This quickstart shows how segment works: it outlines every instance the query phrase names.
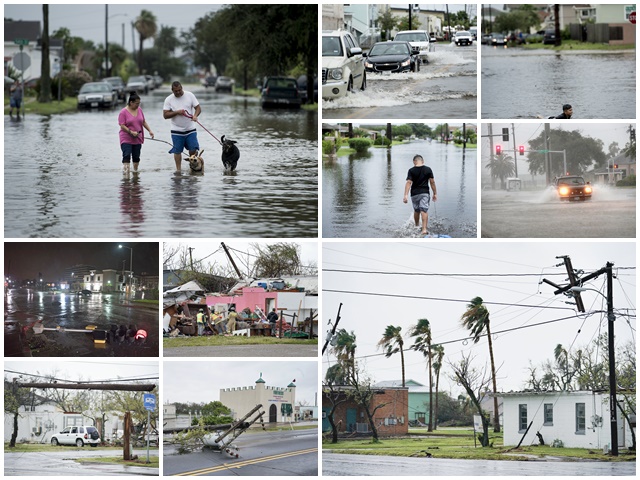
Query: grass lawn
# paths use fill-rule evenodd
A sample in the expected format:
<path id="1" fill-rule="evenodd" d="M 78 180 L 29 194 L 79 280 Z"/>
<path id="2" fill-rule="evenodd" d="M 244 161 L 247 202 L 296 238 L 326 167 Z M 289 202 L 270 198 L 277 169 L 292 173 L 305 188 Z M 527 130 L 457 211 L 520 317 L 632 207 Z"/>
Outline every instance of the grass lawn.
<path id="1" fill-rule="evenodd" d="M 149 463 L 146 463 L 146 453 L 141 455 L 137 458 L 139 459 L 127 461 L 122 459 L 122 456 L 112 457 L 96 457 L 75 459 L 76 462 L 84 464 L 91 464 L 95 463 L 112 464 L 135 466 L 155 468 L 159 468 L 159 457 L 149 454 Z"/>
<path id="2" fill-rule="evenodd" d="M 258 345 L 281 344 L 295 344 L 318 345 L 318 339 L 296 339 L 268 337 L 257 336 L 253 337 L 237 336 L 202 336 L 200 337 L 190 337 L 168 338 L 163 338 L 163 345 L 165 348 L 180 347 L 205 346 L 244 345 Z"/>
<path id="3" fill-rule="evenodd" d="M 44 452 L 53 451 L 57 452 L 64 451 L 79 451 L 92 449 L 92 447 L 58 446 L 54 446 L 48 443 L 44 444 L 25 444 L 27 443 L 18 444 L 13 448 L 9 448 L 9 442 L 5 442 L 5 453 L 16 453 L 39 452 Z M 118 450 L 122 451 L 122 447 L 98 447 L 101 449 L 107 449 L 116 451 Z"/>
<path id="4" fill-rule="evenodd" d="M 515 48 L 534 49 L 540 49 L 560 51 L 567 50 L 582 50 L 615 51 L 635 50 L 635 44 L 627 45 L 613 45 L 592 43 L 575 41 L 576 40 L 563 40 L 560 47 L 556 47 L 553 45 L 544 45 L 541 43 L 525 44 Z"/>
<path id="5" fill-rule="evenodd" d="M 570 448 L 553 448 L 549 446 L 523 446 L 516 450 L 511 447 L 504 447 L 502 433 L 494 433 L 490 431 L 489 438 L 493 447 L 482 448 L 479 443 L 474 446 L 473 430 L 440 428 L 435 432 L 427 434 L 426 429 L 410 429 L 409 438 L 395 439 L 384 439 L 377 443 L 373 443 L 370 439 L 362 440 L 341 440 L 336 444 L 332 444 L 327 441 L 328 436 L 325 432 L 323 443 L 323 449 L 336 453 L 360 454 L 365 455 L 385 455 L 411 457 L 424 457 L 429 453 L 434 457 L 460 459 L 513 460 L 531 460 L 544 457 L 565 457 L 572 460 L 629 461 L 635 461 L 635 453 L 622 453 L 616 458 L 603 454 L 601 449 L 597 450 Z"/>
<path id="6" fill-rule="evenodd" d="M 77 111 L 77 97 L 69 97 L 58 103 L 57 99 L 52 99 L 52 103 L 38 103 L 35 97 L 25 97 L 23 101 L 23 107 L 25 111 L 25 115 L 34 114 L 43 115 L 47 115 L 63 113 L 74 111 Z M 7 116 L 9 113 L 9 102 L 8 97 L 5 97 L 5 108 L 4 112 Z"/>

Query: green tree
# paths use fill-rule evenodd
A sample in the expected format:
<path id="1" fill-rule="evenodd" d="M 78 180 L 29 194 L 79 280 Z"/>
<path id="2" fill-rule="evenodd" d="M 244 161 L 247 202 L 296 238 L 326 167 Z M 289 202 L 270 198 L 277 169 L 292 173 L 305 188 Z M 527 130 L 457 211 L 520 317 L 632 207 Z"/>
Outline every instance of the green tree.
<path id="1" fill-rule="evenodd" d="M 411 327 L 409 331 L 409 336 L 414 338 L 414 344 L 411 348 L 412 350 L 421 352 L 427 360 L 427 366 L 429 378 L 429 412 L 428 431 L 433 431 L 433 385 L 432 370 L 432 353 L 431 349 L 432 345 L 432 334 L 429 320 L 425 318 L 418 320 L 417 324 Z"/>
<path id="2" fill-rule="evenodd" d="M 202 406 L 200 411 L 201 415 L 200 423 L 204 425 L 220 425 L 234 422 L 229 408 L 219 401 L 212 401 Z M 198 424 L 198 420 L 193 418 L 192 424 L 194 425 Z"/>
<path id="3" fill-rule="evenodd" d="M 300 245 L 292 243 L 280 242 L 275 244 L 267 245 L 255 243 L 251 244 L 254 254 L 257 258 L 253 265 L 253 276 L 260 277 L 276 277 L 296 275 L 302 275 L 305 271 L 306 267 L 302 262 L 300 255 Z"/>
<path id="4" fill-rule="evenodd" d="M 582 174 L 592 167 L 604 167 L 607 157 L 604 151 L 604 144 L 602 140 L 583 136 L 579 130 L 570 131 L 551 129 L 549 141 L 550 149 L 555 151 L 566 150 L 567 170 L 573 174 Z M 539 136 L 529 142 L 530 147 L 528 159 L 529 165 L 529 172 L 535 175 L 545 173 L 545 154 L 537 151 L 545 149 L 544 136 L 544 131 Z M 556 153 L 551 155 L 551 177 L 564 175 L 562 154 Z"/>
<path id="5" fill-rule="evenodd" d="M 135 20 L 134 25 L 139 35 L 138 69 L 142 72 L 143 46 L 143 42 L 147 39 L 152 38 L 156 35 L 157 29 L 157 17 L 150 11 L 143 9 L 140 14 Z"/>
<path id="6" fill-rule="evenodd" d="M 439 391 L 439 379 L 441 370 L 443 363 L 444 351 L 444 347 L 441 345 L 436 345 L 431 348 L 433 357 L 432 362 L 432 367 L 436 378 L 435 387 L 435 401 L 434 416 L 433 429 L 436 430 L 438 425 Z"/>
<path id="7" fill-rule="evenodd" d="M 481 297 L 474 297 L 468 305 L 467 303 L 467 309 L 461 317 L 461 322 L 464 328 L 470 331 L 474 343 L 478 343 L 481 338 L 486 335 L 487 338 L 491 365 L 491 375 L 493 383 L 494 415 L 494 432 L 500 432 L 497 391 L 495 363 L 490 327 L 490 315 Z"/>
<path id="8" fill-rule="evenodd" d="M 357 347 L 356 340 L 356 336 L 353 331 L 349 332 L 344 329 L 339 329 L 336 333 L 335 345 L 332 345 L 331 350 L 333 352 L 342 368 L 342 372 L 341 376 L 344 383 L 353 377 L 353 372 L 355 369 L 355 352 Z"/>
<path id="9" fill-rule="evenodd" d="M 388 325 L 385 330 L 381 339 L 379 340 L 377 345 L 385 351 L 385 357 L 389 358 L 396 353 L 400 353 L 401 363 L 402 383 L 402 387 L 405 388 L 405 369 L 403 348 L 404 342 L 401 332 L 401 326 L 396 326 Z"/>
<path id="10" fill-rule="evenodd" d="M 492 179 L 499 178 L 501 183 L 501 189 L 506 189 L 506 179 L 514 174 L 515 170 L 515 164 L 512 157 L 505 154 L 501 154 L 499 155 L 492 155 L 490 162 L 486 167 L 490 170 Z"/>
<path id="11" fill-rule="evenodd" d="M 15 378 L 13 381 L 5 377 L 4 382 L 4 412 L 12 417 L 12 432 L 9 444 L 9 448 L 15 448 L 18 434 L 18 427 L 21 408 L 25 406 L 36 406 L 42 404 L 42 397 L 36 396 L 34 391 L 28 388 L 22 388 L 18 386 Z"/>
<path id="12" fill-rule="evenodd" d="M 408 30 L 419 30 L 421 26 L 421 22 L 419 21 L 418 16 L 414 14 L 411 19 L 411 28 L 409 25 L 409 15 L 403 16 L 405 17 L 400 17 L 397 21 L 397 27 L 399 31 Z"/>
<path id="13" fill-rule="evenodd" d="M 408 138 L 413 134 L 413 130 L 411 126 L 407 124 L 402 124 L 404 125 L 394 125 L 392 128 L 394 137 L 402 136 L 406 138 Z"/>
<path id="14" fill-rule="evenodd" d="M 397 26 L 399 21 L 397 17 L 393 16 L 389 8 L 378 15 L 377 21 L 381 31 L 381 37 L 382 41 L 389 39 L 390 32 Z"/>

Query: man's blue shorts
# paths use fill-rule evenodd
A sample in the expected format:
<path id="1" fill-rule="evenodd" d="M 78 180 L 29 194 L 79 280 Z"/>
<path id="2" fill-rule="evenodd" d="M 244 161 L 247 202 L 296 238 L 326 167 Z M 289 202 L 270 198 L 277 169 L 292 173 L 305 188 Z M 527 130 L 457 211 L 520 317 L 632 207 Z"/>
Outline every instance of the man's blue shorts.
<path id="1" fill-rule="evenodd" d="M 171 133 L 173 147 L 168 153 L 176 153 L 181 154 L 185 148 L 190 152 L 199 150 L 199 146 L 196 131 L 196 129 L 184 132 L 180 132 L 172 130 Z"/>

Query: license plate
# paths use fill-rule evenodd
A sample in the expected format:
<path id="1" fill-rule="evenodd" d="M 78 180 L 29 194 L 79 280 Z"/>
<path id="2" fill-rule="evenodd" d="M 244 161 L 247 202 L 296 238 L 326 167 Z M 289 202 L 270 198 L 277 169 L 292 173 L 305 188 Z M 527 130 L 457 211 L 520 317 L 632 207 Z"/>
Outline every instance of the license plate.
<path id="1" fill-rule="evenodd" d="M 580 199 L 582 197 L 578 196 L 574 196 L 573 198 L 576 200 Z"/>
<path id="2" fill-rule="evenodd" d="M 98 107 L 99 103 L 98 105 L 98 102 L 92 102 L 91 105 L 91 107 Z"/>

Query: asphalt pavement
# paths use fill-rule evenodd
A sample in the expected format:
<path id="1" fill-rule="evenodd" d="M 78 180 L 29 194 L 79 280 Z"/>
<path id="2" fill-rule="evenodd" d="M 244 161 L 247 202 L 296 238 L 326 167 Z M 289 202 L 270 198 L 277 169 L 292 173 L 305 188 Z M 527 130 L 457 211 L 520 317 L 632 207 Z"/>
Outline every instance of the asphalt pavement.
<path id="1" fill-rule="evenodd" d="M 239 447 L 239 458 L 235 459 L 225 454 L 208 449 L 181 455 L 177 454 L 175 446 L 165 444 L 163 451 L 163 475 L 192 475 L 277 476 L 318 476 L 318 428 L 306 430 L 269 432 L 248 432 L 239 437 L 234 443 Z"/>
<path id="2" fill-rule="evenodd" d="M 372 475 L 392 477 L 401 476 L 553 476 L 635 476 L 636 466 L 635 462 L 589 462 L 555 461 L 551 462 L 539 461 L 512 461 L 415 458 L 383 456 L 335 454 L 323 451 L 322 468 L 322 476 L 368 476 Z"/>

